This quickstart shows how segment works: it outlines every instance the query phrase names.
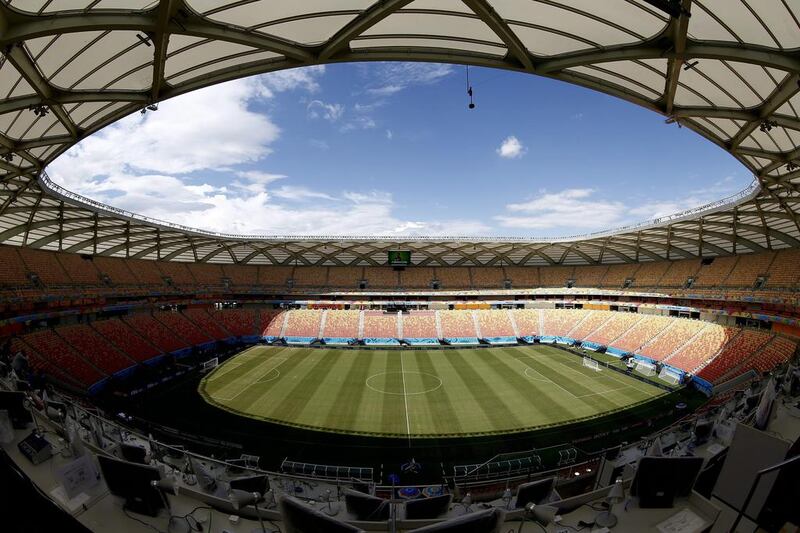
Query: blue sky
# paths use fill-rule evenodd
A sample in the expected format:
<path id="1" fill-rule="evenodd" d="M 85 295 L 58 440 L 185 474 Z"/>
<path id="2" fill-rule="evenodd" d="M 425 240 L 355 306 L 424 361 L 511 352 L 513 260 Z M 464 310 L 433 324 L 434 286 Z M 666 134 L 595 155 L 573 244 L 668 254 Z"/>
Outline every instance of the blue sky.
<path id="1" fill-rule="evenodd" d="M 751 180 L 748 171 L 722 150 L 687 129 L 665 124 L 663 117 L 623 101 L 562 82 L 509 72 L 470 68 L 477 108 L 468 110 L 465 67 L 411 62 L 332 65 L 293 70 L 226 83 L 163 102 L 157 112 L 134 114 L 87 139 L 51 165 L 50 176 L 72 190 L 119 207 L 174 222 L 224 232 L 295 235 L 467 235 L 553 237 L 603 230 L 701 205 L 744 188 Z"/>

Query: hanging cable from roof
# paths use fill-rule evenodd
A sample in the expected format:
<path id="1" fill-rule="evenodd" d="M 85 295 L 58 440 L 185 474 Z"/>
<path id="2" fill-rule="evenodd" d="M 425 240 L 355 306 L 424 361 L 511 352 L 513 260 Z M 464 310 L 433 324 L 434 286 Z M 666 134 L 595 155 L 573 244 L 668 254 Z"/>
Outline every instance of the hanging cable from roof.
<path id="1" fill-rule="evenodd" d="M 474 109 L 475 105 L 473 99 L 473 89 L 470 83 L 469 72 L 469 64 L 466 67 L 466 79 L 467 93 L 469 96 L 470 101 L 468 107 L 470 109 Z"/>

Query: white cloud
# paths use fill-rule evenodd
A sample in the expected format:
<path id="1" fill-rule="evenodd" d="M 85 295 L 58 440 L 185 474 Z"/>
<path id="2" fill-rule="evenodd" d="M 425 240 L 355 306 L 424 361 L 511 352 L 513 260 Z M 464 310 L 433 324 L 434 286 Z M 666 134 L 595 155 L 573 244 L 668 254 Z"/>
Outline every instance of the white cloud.
<path id="1" fill-rule="evenodd" d="M 318 139 L 311 139 L 308 141 L 311 146 L 317 149 L 326 151 L 330 149 L 330 146 L 328 142 L 324 140 Z"/>
<path id="2" fill-rule="evenodd" d="M 310 119 L 315 119 L 320 118 L 332 122 L 338 121 L 345 114 L 345 106 L 338 103 L 327 103 L 320 100 L 312 100 L 307 105 L 307 113 Z"/>
<path id="3" fill-rule="evenodd" d="M 372 96 L 387 97 L 396 94 L 411 86 L 435 84 L 454 72 L 452 65 L 431 63 L 399 62 L 390 62 L 388 63 L 380 63 L 371 65 L 369 69 L 364 71 L 369 77 L 368 85 L 366 92 Z"/>
<path id="4" fill-rule="evenodd" d="M 534 198 L 525 202 L 508 204 L 506 208 L 508 214 L 493 217 L 502 227 L 532 230 L 541 230 L 563 228 L 575 228 L 582 231 L 597 231 L 620 225 L 624 219 L 626 210 L 623 203 L 596 198 L 595 191 L 591 189 L 575 188 L 553 193 L 542 192 Z"/>
<path id="5" fill-rule="evenodd" d="M 392 140 L 393 138 L 393 134 L 392 130 L 387 129 L 386 132 L 386 137 L 388 140 Z"/>
<path id="6" fill-rule="evenodd" d="M 505 138 L 501 144 L 496 150 L 496 153 L 501 157 L 509 159 L 514 159 L 521 158 L 526 153 L 526 149 L 518 139 L 518 138 L 512 135 Z"/>

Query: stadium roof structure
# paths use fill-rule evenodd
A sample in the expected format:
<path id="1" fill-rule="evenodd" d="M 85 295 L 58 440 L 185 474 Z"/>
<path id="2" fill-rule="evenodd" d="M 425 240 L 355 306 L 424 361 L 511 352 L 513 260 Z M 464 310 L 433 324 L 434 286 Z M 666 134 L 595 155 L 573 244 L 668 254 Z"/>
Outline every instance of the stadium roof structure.
<path id="1" fill-rule="evenodd" d="M 593 264 L 688 258 L 800 247 L 800 3 L 790 0 L 187 0 L 0 0 L 0 243 L 71 252 L 162 260 L 312 265 L 385 264 L 387 249 L 411 249 L 415 263 L 428 265 Z M 668 122 L 694 130 L 733 155 L 754 174 L 754 183 L 741 193 L 696 210 L 608 232 L 557 239 L 242 236 L 213 233 L 152 220 L 83 198 L 52 183 L 44 172 L 46 165 L 81 139 L 124 116 L 165 99 L 226 80 L 301 66 L 338 62 L 395 60 L 457 63 L 512 70 L 559 79 L 616 96 L 664 115 Z M 663 146 L 663 158 L 681 158 L 670 146 Z"/>

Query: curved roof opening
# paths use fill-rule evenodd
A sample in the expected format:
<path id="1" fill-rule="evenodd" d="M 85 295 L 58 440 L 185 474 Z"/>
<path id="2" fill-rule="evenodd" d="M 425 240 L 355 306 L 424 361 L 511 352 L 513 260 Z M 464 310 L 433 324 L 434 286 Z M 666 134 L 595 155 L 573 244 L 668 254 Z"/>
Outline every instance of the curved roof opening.
<path id="1" fill-rule="evenodd" d="M 603 231 L 695 208 L 740 192 L 753 178 L 740 162 L 688 129 L 666 124 L 661 116 L 618 99 L 560 82 L 513 72 L 445 64 L 388 62 L 305 67 L 238 80 L 198 90 L 162 103 L 157 111 L 135 112 L 77 144 L 48 167 L 49 177 L 61 186 L 92 199 L 146 216 L 217 232 L 260 235 L 367 235 L 422 236 L 455 235 L 549 238 Z"/>

